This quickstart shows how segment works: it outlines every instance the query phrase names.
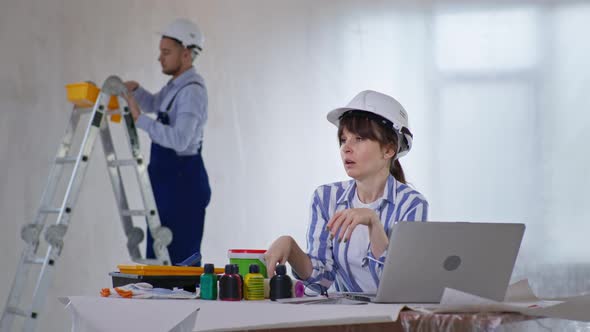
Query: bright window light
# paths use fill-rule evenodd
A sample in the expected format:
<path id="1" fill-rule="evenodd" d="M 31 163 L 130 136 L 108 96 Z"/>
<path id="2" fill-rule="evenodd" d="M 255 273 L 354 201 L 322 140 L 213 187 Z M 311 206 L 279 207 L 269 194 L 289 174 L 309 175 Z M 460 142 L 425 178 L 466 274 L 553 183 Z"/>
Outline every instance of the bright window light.
<path id="1" fill-rule="evenodd" d="M 532 9 L 522 8 L 524 9 L 497 10 L 459 11 L 453 12 L 446 10 L 436 15 L 434 21 L 434 34 L 436 63 L 440 71 L 474 72 L 523 70 L 531 67 L 537 62 L 537 43 L 536 24 L 537 12 Z"/>

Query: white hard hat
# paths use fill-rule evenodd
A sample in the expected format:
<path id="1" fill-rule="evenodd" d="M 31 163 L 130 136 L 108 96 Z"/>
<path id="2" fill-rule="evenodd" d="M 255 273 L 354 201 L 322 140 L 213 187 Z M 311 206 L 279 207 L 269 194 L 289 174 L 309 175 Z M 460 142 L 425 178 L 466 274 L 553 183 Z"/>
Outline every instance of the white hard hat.
<path id="1" fill-rule="evenodd" d="M 391 97 L 382 93 L 370 90 L 366 90 L 359 93 L 348 103 L 346 107 L 336 108 L 328 113 L 327 118 L 334 125 L 339 126 L 340 119 L 346 112 L 355 110 L 369 112 L 377 115 L 385 119 L 384 124 L 391 125 L 393 130 L 397 133 L 399 145 L 396 159 L 407 154 L 412 145 L 413 137 L 409 129 L 408 116 L 402 105 L 398 101 Z"/>
<path id="2" fill-rule="evenodd" d="M 197 25 L 188 19 L 181 18 L 177 19 L 168 25 L 161 34 L 164 37 L 168 37 L 176 40 L 182 43 L 183 46 L 187 48 L 196 48 L 200 52 L 203 48 L 204 38 L 200 30 Z"/>

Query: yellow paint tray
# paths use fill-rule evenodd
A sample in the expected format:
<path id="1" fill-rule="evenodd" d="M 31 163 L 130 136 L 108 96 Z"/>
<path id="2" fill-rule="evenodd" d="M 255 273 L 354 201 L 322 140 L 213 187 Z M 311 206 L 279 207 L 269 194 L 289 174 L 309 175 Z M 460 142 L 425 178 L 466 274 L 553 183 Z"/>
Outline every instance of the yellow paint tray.
<path id="1" fill-rule="evenodd" d="M 204 267 L 194 267 L 158 265 L 118 265 L 120 273 L 137 275 L 152 276 L 187 276 L 200 275 L 204 273 Z M 223 274 L 225 269 L 221 268 L 215 268 L 214 271 L 215 274 Z"/>
<path id="2" fill-rule="evenodd" d="M 66 85 L 67 95 L 67 99 L 71 102 L 77 106 L 82 107 L 92 107 L 96 101 L 96 100 L 100 91 L 101 90 L 92 83 L 88 82 L 79 82 Z M 108 109 L 113 110 L 119 108 L 118 100 L 116 96 L 111 96 L 110 101 L 109 99 Z"/>

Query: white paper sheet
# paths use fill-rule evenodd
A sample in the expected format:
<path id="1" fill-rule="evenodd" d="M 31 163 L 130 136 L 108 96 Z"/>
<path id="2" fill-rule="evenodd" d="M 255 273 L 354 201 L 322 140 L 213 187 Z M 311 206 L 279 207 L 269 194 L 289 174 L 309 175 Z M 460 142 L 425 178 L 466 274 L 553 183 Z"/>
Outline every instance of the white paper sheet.
<path id="1" fill-rule="evenodd" d="M 283 327 L 337 325 L 396 321 L 404 305 L 388 304 L 370 304 L 358 306 L 342 305 L 304 305 L 284 304 L 268 301 L 242 301 L 238 302 L 193 300 L 150 300 L 91 297 L 72 297 L 60 299 L 72 313 L 73 321 L 73 332 L 124 331 L 168 331 L 175 332 L 206 331 L 224 331 Z"/>
<path id="2" fill-rule="evenodd" d="M 193 300 L 163 300 L 108 298 L 72 296 L 60 300 L 72 314 L 72 332 L 97 332 L 101 331 L 124 332 L 135 331 L 160 332 L 164 331 L 175 332 L 189 332 L 193 330 L 199 309 L 198 303 Z"/>
<path id="3" fill-rule="evenodd" d="M 510 285 L 507 290 L 505 297 L 504 302 L 532 302 L 540 300 L 534 293 L 531 288 L 527 279 L 524 279 Z"/>
<path id="4" fill-rule="evenodd" d="M 232 302 L 198 300 L 201 304 L 199 315 L 194 331 L 218 331 L 296 327 L 367 323 L 396 321 L 400 312 L 405 305 L 389 304 L 347 305 L 302 305 L 279 303 L 268 301 L 254 302 L 250 301 Z"/>
<path id="5" fill-rule="evenodd" d="M 547 300 L 538 298 L 533 292 L 527 280 L 523 280 L 509 286 L 504 302 L 495 301 L 453 289 L 445 289 L 440 305 L 430 306 L 409 306 L 413 309 L 424 312 L 439 313 L 463 312 L 467 313 L 480 312 L 515 312 L 527 315 L 536 316 L 583 321 L 590 322 L 590 295 L 586 295 L 556 300 Z"/>

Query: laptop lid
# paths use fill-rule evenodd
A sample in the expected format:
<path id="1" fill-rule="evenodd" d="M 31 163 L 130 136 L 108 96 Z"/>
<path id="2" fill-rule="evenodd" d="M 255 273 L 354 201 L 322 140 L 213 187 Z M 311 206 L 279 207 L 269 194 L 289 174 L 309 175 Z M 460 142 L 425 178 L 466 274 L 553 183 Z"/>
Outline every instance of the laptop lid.
<path id="1" fill-rule="evenodd" d="M 388 253 L 380 283 L 374 302 L 389 303 L 439 303 L 445 287 L 452 288 L 493 300 L 503 301 L 508 286 L 525 228 L 525 224 L 496 223 L 441 222 L 399 222 L 393 226 L 388 249 Z"/>

